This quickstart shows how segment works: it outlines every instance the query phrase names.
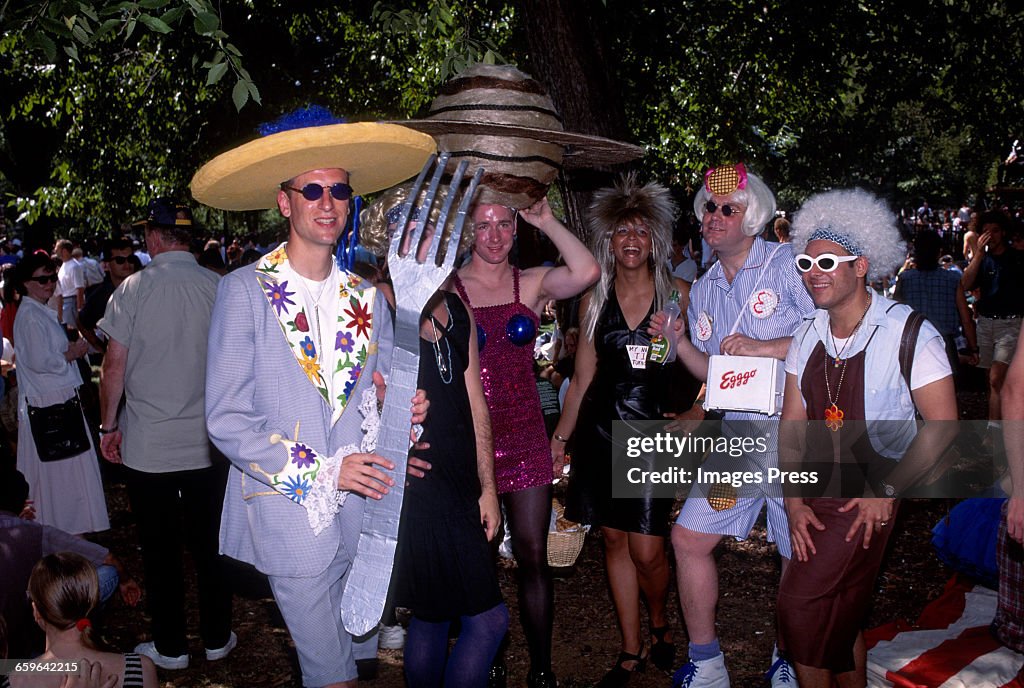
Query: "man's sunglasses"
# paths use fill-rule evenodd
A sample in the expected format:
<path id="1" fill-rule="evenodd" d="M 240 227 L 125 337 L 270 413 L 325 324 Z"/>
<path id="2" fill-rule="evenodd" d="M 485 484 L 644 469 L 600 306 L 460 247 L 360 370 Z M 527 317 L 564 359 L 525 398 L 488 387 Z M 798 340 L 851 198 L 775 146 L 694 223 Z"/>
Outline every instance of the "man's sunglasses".
<path id="1" fill-rule="evenodd" d="M 859 256 L 840 256 L 830 253 L 822 253 L 816 259 L 806 254 L 800 254 L 795 257 L 795 263 L 798 270 L 804 273 L 808 272 L 816 265 L 821 272 L 831 272 L 835 270 L 840 263 L 848 262 L 856 260 Z"/>
<path id="2" fill-rule="evenodd" d="M 313 202 L 321 200 L 325 191 L 329 191 L 333 199 L 340 201 L 348 200 L 352 197 L 353 191 L 352 187 L 346 183 L 337 183 L 327 186 L 314 183 L 310 183 L 300 188 L 302 189 L 282 184 L 280 188 L 300 193 L 307 201 Z"/>
<path id="3" fill-rule="evenodd" d="M 48 283 L 56 283 L 58 280 L 58 276 L 55 274 L 51 274 L 47 275 L 39 275 L 41 276 L 27 278 L 28 281 L 33 281 L 39 283 L 40 285 L 44 285 Z"/>
<path id="4" fill-rule="evenodd" d="M 726 204 L 720 206 L 713 201 L 709 200 L 705 204 L 705 209 L 708 214 L 713 214 L 717 209 L 721 208 L 721 214 L 725 217 L 729 217 L 735 214 L 740 214 L 746 209 L 741 206 Z"/>
<path id="5" fill-rule="evenodd" d="M 120 265 L 129 262 L 130 257 L 122 256 L 113 256 L 108 259 L 108 261 L 113 262 Z"/>

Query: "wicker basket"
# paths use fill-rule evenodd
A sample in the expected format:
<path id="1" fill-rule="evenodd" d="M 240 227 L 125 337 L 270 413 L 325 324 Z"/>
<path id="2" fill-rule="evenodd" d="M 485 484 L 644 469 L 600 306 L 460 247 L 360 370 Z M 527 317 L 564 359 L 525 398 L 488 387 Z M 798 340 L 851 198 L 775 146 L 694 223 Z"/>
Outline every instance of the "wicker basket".
<path id="1" fill-rule="evenodd" d="M 575 563 L 583 547 L 589 526 L 566 521 L 564 517 L 564 506 L 556 499 L 552 499 L 552 509 L 554 513 L 555 529 L 549 530 L 547 544 L 547 559 L 550 567 L 569 567 Z"/>

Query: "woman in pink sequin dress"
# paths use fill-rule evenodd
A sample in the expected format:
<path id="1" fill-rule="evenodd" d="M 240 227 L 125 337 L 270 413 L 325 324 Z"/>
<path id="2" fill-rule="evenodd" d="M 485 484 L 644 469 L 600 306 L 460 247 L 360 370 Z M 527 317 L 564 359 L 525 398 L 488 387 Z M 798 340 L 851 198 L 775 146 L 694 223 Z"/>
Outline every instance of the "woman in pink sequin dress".
<path id="1" fill-rule="evenodd" d="M 574 297 L 595 282 L 600 275 L 599 265 L 582 242 L 553 216 L 545 198 L 519 214 L 551 240 L 566 264 L 557 268 L 537 267 L 520 271 L 508 261 L 516 233 L 516 210 L 500 205 L 477 205 L 472 214 L 473 247 L 471 261 L 457 272 L 453 283 L 465 302 L 471 306 L 477 323 L 481 373 L 494 436 L 495 472 L 499 495 L 506 509 L 518 571 L 520 614 L 532 661 L 527 685 L 538 687 L 556 686 L 551 667 L 551 641 L 553 618 L 553 588 L 546 560 L 546 545 L 551 506 L 553 473 L 561 473 L 561 466 L 553 467 L 533 370 L 533 343 L 541 311 L 548 300 Z"/>

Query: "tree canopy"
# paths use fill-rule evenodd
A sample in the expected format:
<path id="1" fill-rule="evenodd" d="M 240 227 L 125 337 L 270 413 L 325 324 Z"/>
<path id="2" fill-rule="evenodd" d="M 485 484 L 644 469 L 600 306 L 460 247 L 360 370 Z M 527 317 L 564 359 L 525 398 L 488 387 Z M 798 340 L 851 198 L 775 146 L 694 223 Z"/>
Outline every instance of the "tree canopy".
<path id="1" fill-rule="evenodd" d="M 554 83 L 555 103 L 579 126 L 646 144 L 650 153 L 639 163 L 649 176 L 682 190 L 695 184 L 703 167 L 728 160 L 743 160 L 760 172 L 791 208 L 814 189 L 856 184 L 882 191 L 896 204 L 925 198 L 956 203 L 986 187 L 1009 142 L 1023 134 L 1024 16 L 1003 4 L 972 0 L 836 0 L 828 4 L 782 0 L 659 3 L 618 0 L 590 3 L 495 0 L 388 3 L 261 0 L 146 0 L 128 2 L 51 0 L 37 3 L 2 3 L 0 21 L 0 185 L 6 217 L 98 234 L 136 216 L 149 198 L 162 193 L 187 197 L 187 185 L 195 169 L 218 152 L 255 136 L 255 125 L 306 103 L 321 103 L 353 119 L 412 117 L 430 101 L 440 83 L 474 59 L 513 62 L 544 80 L 555 81 L 574 54 L 592 71 L 572 89 Z M 208 212 L 207 223 L 228 229 L 257 228 L 264 220 L 256 214 L 228 218 Z"/>

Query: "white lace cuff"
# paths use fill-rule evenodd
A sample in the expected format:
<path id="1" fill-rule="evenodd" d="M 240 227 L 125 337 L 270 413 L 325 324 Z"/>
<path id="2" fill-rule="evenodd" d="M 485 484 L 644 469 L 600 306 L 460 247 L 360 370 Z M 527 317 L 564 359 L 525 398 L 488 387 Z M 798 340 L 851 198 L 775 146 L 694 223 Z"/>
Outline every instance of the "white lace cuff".
<path id="1" fill-rule="evenodd" d="M 364 390 L 358 410 L 365 417 L 360 427 L 364 432 L 359 447 L 349 444 L 341 448 L 333 455 L 322 460 L 320 467 L 312 486 L 302 503 L 306 507 L 308 523 L 316 536 L 332 524 L 336 515 L 344 503 L 349 492 L 337 489 L 338 479 L 344 458 L 353 453 L 370 453 L 375 450 L 380 424 L 380 416 L 377 410 L 377 402 L 375 388 Z"/>

